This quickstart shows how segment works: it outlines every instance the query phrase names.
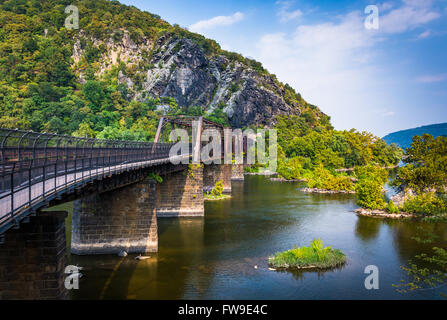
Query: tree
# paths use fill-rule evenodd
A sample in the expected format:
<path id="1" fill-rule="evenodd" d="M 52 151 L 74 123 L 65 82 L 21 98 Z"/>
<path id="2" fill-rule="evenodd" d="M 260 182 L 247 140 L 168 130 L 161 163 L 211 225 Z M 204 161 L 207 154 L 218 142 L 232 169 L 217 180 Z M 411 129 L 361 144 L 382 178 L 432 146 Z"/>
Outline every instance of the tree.
<path id="1" fill-rule="evenodd" d="M 429 134 L 425 134 L 421 136 L 415 136 L 411 145 L 406 151 L 407 156 L 403 161 L 407 164 L 403 167 L 399 168 L 398 173 L 393 185 L 402 191 L 408 188 L 419 194 L 431 191 L 436 191 L 441 193 L 445 193 L 445 189 L 447 178 L 447 137 L 440 136 L 435 139 Z"/>
<path id="2" fill-rule="evenodd" d="M 382 184 L 378 180 L 372 179 L 366 179 L 358 182 L 355 187 L 356 194 L 357 198 L 357 202 L 361 207 L 372 210 L 383 209 L 385 205 L 384 197 L 382 193 Z"/>

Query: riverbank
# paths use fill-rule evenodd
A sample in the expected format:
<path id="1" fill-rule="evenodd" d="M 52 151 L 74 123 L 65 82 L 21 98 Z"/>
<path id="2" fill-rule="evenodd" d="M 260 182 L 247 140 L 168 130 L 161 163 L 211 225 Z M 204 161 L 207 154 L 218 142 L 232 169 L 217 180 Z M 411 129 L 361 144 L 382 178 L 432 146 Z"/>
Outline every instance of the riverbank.
<path id="1" fill-rule="evenodd" d="M 355 170 L 355 168 L 342 168 L 338 169 L 335 169 L 336 172 L 350 172 Z M 379 167 L 382 169 L 388 169 L 386 170 L 394 169 L 400 167 L 397 165 L 392 165 L 394 166 L 389 166 Z"/>
<path id="2" fill-rule="evenodd" d="M 305 182 L 308 180 L 304 179 L 288 179 L 290 180 L 283 178 L 270 178 L 270 181 L 277 182 Z"/>
<path id="3" fill-rule="evenodd" d="M 272 172 L 267 170 L 266 171 L 260 172 L 244 172 L 244 175 L 251 175 L 266 176 L 270 176 L 277 175 L 277 173 L 276 172 Z"/>
<path id="4" fill-rule="evenodd" d="M 217 201 L 221 200 L 230 199 L 231 197 L 231 195 L 223 194 L 219 196 L 208 195 L 204 195 L 204 200 L 207 201 Z"/>
<path id="5" fill-rule="evenodd" d="M 417 218 L 419 217 L 415 214 L 403 212 L 395 213 L 388 213 L 387 211 L 383 210 L 372 210 L 361 208 L 359 208 L 353 211 L 359 216 L 366 216 L 376 218 L 380 218 L 401 219 L 408 219 Z"/>
<path id="6" fill-rule="evenodd" d="M 299 190 L 305 193 L 311 193 L 328 194 L 355 194 L 355 191 L 349 190 L 331 190 L 315 188 L 303 188 Z"/>

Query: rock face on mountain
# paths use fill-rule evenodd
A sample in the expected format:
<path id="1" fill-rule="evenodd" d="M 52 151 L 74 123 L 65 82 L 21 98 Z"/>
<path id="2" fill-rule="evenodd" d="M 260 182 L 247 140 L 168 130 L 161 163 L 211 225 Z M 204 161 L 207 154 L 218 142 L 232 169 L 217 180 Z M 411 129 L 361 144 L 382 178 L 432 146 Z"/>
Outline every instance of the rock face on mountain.
<path id="1" fill-rule="evenodd" d="M 298 93 L 286 102 L 286 89 L 274 76 L 264 72 L 260 72 L 238 61 L 232 61 L 224 55 L 206 55 L 203 49 L 191 39 L 185 38 L 171 38 L 167 36 L 162 36 L 154 43 L 144 39 L 137 46 L 131 39 L 128 33 L 124 31 L 121 40 L 110 39 L 106 42 L 95 39 L 89 39 L 97 47 L 105 48 L 99 60 L 101 67 L 99 73 L 103 73 L 114 65 L 122 61 L 135 72 L 131 74 L 120 73 L 118 80 L 129 88 L 133 98 L 141 101 L 146 97 L 173 97 L 181 107 L 201 106 L 208 112 L 212 112 L 218 108 L 227 113 L 230 123 L 234 127 L 243 127 L 251 125 L 272 126 L 275 115 L 300 115 L 307 105 Z M 73 58 L 76 64 L 85 53 L 85 49 L 81 48 L 82 32 L 80 32 L 73 51 Z M 78 72 L 79 81 L 84 81 L 84 75 Z M 141 79 L 139 83 L 134 79 Z"/>

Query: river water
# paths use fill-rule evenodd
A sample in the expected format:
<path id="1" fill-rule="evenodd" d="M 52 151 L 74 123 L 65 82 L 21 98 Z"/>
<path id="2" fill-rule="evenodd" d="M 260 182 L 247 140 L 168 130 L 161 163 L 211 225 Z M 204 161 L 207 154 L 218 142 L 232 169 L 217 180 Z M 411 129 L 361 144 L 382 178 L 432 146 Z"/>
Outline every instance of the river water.
<path id="1" fill-rule="evenodd" d="M 84 267 L 79 289 L 71 292 L 71 299 L 440 299 L 439 289 L 418 291 L 404 294 L 397 292 L 393 285 L 406 278 L 406 274 L 400 267 L 417 254 L 430 251 L 433 246 L 447 247 L 447 224 L 426 223 L 410 221 L 389 221 L 357 216 L 352 212 L 356 208 L 354 195 L 305 194 L 301 192 L 299 183 L 270 182 L 268 178 L 257 176 L 246 176 L 246 181 L 233 183 L 232 199 L 205 203 L 205 218 L 159 219 L 159 252 L 149 259 L 137 262 L 132 254 L 124 258 L 114 256 L 70 256 L 70 263 Z M 341 249 L 347 256 L 347 264 L 340 269 L 323 272 L 273 271 L 268 269 L 267 258 L 274 253 L 298 246 L 309 245 L 312 238 L 321 238 L 325 244 Z M 379 267 L 379 290 L 366 290 L 364 283 L 367 276 L 363 271 L 368 264 Z M 428 245 L 420 245 L 411 237 L 420 236 L 427 231 L 435 234 L 442 240 Z M 71 223 L 67 223 L 68 234 Z"/>

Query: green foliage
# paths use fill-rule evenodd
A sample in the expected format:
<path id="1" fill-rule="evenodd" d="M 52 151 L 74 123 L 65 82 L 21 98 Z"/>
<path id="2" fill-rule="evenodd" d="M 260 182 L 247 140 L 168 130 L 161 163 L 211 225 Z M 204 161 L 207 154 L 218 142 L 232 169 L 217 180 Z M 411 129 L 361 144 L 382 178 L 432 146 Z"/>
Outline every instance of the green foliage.
<path id="1" fill-rule="evenodd" d="M 387 170 L 374 165 L 365 165 L 367 166 L 360 167 L 356 167 L 354 171 L 355 176 L 360 180 L 366 180 L 368 179 L 377 181 L 379 183 L 383 184 L 387 182 L 388 180 L 388 174 Z"/>
<path id="2" fill-rule="evenodd" d="M 411 213 L 421 214 L 430 216 L 443 215 L 447 214 L 447 199 L 443 196 L 439 196 L 434 193 L 429 192 L 411 197 L 405 201 L 402 207 L 402 211 L 406 212 Z"/>
<path id="3" fill-rule="evenodd" d="M 360 181 L 355 185 L 355 190 L 357 197 L 357 202 L 361 207 L 373 210 L 382 209 L 385 207 L 385 203 L 384 198 L 382 191 L 383 184 L 376 179 L 365 179 Z"/>
<path id="4" fill-rule="evenodd" d="M 350 177 L 348 176 L 339 175 L 337 176 L 331 173 L 328 169 L 324 168 L 322 164 L 318 165 L 311 175 L 307 180 L 308 188 L 316 188 L 320 189 L 342 191 L 340 190 L 347 191 L 354 191 L 354 185 Z"/>
<path id="5" fill-rule="evenodd" d="M 395 205 L 393 201 L 389 200 L 387 205 L 386 207 L 386 211 L 391 214 L 398 214 L 399 212 L 399 208 Z"/>
<path id="6" fill-rule="evenodd" d="M 324 261 L 324 260 L 332 249 L 330 246 L 325 248 L 324 249 L 323 242 L 321 239 L 313 239 L 311 242 L 311 246 L 313 250 L 317 255 L 318 259 L 318 261 Z"/>
<path id="7" fill-rule="evenodd" d="M 421 136 L 415 136 L 411 145 L 406 151 L 407 156 L 403 161 L 407 164 L 403 167 L 399 168 L 398 173 L 393 185 L 400 190 L 404 190 L 408 188 L 419 194 L 436 190 L 438 192 L 445 193 L 445 186 L 447 179 L 447 137 L 438 136 L 435 140 L 431 135 L 425 134 Z"/>
<path id="8" fill-rule="evenodd" d="M 224 189 L 223 185 L 223 181 L 222 180 L 218 180 L 220 181 L 217 181 L 214 187 L 211 192 L 211 195 L 214 197 L 222 197 Z"/>
<path id="9" fill-rule="evenodd" d="M 334 249 L 330 247 L 323 248 L 323 242 L 319 239 L 315 239 L 311 241 L 311 247 L 299 247 L 283 252 L 278 253 L 269 258 L 269 265 L 278 268 L 331 268 L 339 266 L 344 264 L 346 260 L 346 256 L 338 249 Z"/>
<path id="10" fill-rule="evenodd" d="M 444 248 L 432 247 L 433 254 L 429 255 L 424 253 L 415 256 L 415 259 L 409 261 L 408 266 L 402 266 L 401 268 L 408 274 L 409 280 L 403 280 L 398 284 L 392 286 L 396 287 L 399 292 L 405 293 L 417 290 L 425 290 L 443 286 L 447 281 L 447 252 Z M 440 295 L 447 299 L 447 293 L 445 290 Z"/>
<path id="11" fill-rule="evenodd" d="M 163 182 L 163 178 L 157 174 L 155 173 L 150 173 L 148 176 L 149 179 L 154 180 L 158 183 L 162 183 Z"/>
<path id="12" fill-rule="evenodd" d="M 210 113 L 205 114 L 204 118 L 206 119 L 222 125 L 226 127 L 229 127 L 229 121 L 227 113 L 223 111 L 224 106 L 225 107 L 224 103 L 216 108 Z"/>
<path id="13" fill-rule="evenodd" d="M 244 167 L 244 172 L 252 173 L 256 173 L 260 172 L 260 168 L 263 167 L 259 164 L 255 164 L 248 166 Z"/>
<path id="14" fill-rule="evenodd" d="M 277 171 L 280 177 L 282 177 L 287 180 L 300 179 L 302 178 L 306 168 L 310 168 L 310 163 L 307 158 L 301 157 L 297 157 L 289 158 L 279 157 L 278 162 Z"/>
<path id="15" fill-rule="evenodd" d="M 195 171 L 200 168 L 203 168 L 203 164 L 194 164 L 191 163 L 188 165 L 188 169 L 187 174 L 193 178 L 195 178 Z"/>
<path id="16" fill-rule="evenodd" d="M 389 146 L 382 140 L 368 133 L 364 132 L 360 133 L 354 130 L 348 131 L 337 131 L 333 130 L 326 116 L 317 110 L 309 108 L 299 116 L 294 116 L 286 117 L 278 116 L 276 127 L 278 130 L 278 143 L 283 149 L 285 157 L 289 157 L 302 156 L 310 159 L 313 165 L 323 164 L 326 168 L 349 168 L 371 164 L 375 164 L 379 166 L 392 166 L 397 164 L 402 157 L 403 151 L 395 146 Z"/>

